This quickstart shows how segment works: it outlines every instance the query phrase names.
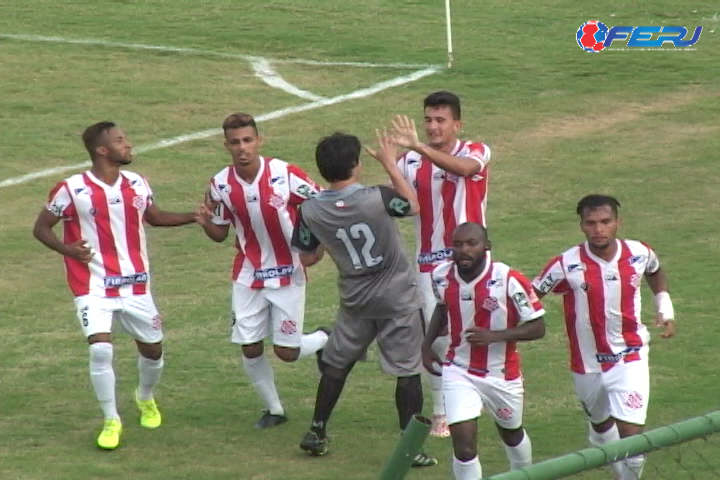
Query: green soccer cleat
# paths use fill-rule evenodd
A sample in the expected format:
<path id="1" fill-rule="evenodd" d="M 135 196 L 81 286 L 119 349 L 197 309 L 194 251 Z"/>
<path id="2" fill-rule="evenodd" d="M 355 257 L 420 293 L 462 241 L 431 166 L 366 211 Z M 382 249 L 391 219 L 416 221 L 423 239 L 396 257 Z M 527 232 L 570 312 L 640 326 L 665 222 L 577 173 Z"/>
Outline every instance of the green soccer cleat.
<path id="1" fill-rule="evenodd" d="M 146 428 L 153 429 L 160 427 L 162 421 L 162 416 L 153 397 L 152 399 L 146 401 L 140 400 L 138 396 L 138 392 L 136 389 L 135 394 L 135 398 L 136 404 L 141 413 L 140 418 L 140 425 Z"/>
<path id="2" fill-rule="evenodd" d="M 99 448 L 107 450 L 112 450 L 118 447 L 122 430 L 122 425 L 119 419 L 115 418 L 105 420 L 102 432 L 98 435 L 97 444 Z"/>

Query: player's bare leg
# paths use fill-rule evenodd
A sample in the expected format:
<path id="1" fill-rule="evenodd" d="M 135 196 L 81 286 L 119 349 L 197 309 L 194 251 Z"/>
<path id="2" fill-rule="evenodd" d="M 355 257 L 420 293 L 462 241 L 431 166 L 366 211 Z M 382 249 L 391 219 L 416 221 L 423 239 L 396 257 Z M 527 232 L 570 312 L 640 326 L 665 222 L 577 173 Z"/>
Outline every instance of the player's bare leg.
<path id="1" fill-rule="evenodd" d="M 521 427 L 514 429 L 506 429 L 497 424 L 496 427 L 504 444 L 505 449 L 510 465 L 510 470 L 517 470 L 523 468 L 532 464 L 532 447 L 530 439 L 525 430 Z"/>
<path id="2" fill-rule="evenodd" d="M 477 449 L 477 418 L 456 423 L 449 426 L 453 445 L 453 450 L 454 456 L 452 469 L 455 480 L 477 480 L 482 478 L 482 468 L 478 458 Z"/>
<path id="3" fill-rule="evenodd" d="M 645 460 L 645 455 L 638 455 L 636 456 L 627 458 L 623 463 L 624 463 L 626 470 L 621 480 L 635 480 L 640 479 L 644 468 Z M 615 419 L 620 438 L 624 438 L 630 436 L 642 434 L 644 430 L 644 426 Z"/>
<path id="4" fill-rule="evenodd" d="M 159 427 L 162 422 L 162 417 L 155 401 L 153 391 L 159 380 L 163 371 L 164 363 L 163 352 L 161 343 L 146 343 L 135 340 L 136 342 L 139 354 L 138 359 L 139 383 L 135 393 L 135 398 L 136 404 L 141 413 L 140 422 L 143 427 L 153 429 Z"/>
<path id="5" fill-rule="evenodd" d="M 242 358 L 245 371 L 250 378 L 258 394 L 265 405 L 266 409 L 261 417 L 255 425 L 255 429 L 264 429 L 280 425 L 287 422 L 287 417 L 280 401 L 274 380 L 274 373 L 271 365 L 264 352 L 264 346 L 262 341 L 242 346 Z"/>
<path id="6" fill-rule="evenodd" d="M 274 352 L 282 361 L 290 363 L 308 356 L 316 354 L 321 351 L 327 342 L 330 332 L 329 328 L 323 327 L 318 327 L 314 332 L 302 335 L 300 347 L 295 348 L 276 345 L 273 346 Z"/>
<path id="7" fill-rule="evenodd" d="M 89 350 L 89 365 L 91 382 L 104 416 L 104 427 L 97 440 L 98 447 L 105 449 L 115 449 L 119 444 L 122 428 L 121 421 L 117 409 L 115 387 L 115 376 L 113 366 L 113 347 L 110 333 L 98 333 L 88 336 Z"/>

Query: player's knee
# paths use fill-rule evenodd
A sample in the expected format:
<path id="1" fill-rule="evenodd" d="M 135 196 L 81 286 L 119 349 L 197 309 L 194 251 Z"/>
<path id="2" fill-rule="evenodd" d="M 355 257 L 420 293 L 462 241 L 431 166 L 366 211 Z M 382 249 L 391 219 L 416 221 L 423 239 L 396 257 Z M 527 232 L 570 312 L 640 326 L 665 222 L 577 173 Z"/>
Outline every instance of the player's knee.
<path id="1" fill-rule="evenodd" d="M 469 442 L 467 443 L 463 442 L 462 444 L 456 444 L 454 447 L 454 455 L 456 459 L 462 462 L 467 462 L 474 459 L 477 455 L 477 451 L 476 446 Z"/>
<path id="2" fill-rule="evenodd" d="M 321 361 L 320 364 L 320 370 L 322 374 L 327 376 L 335 380 L 344 381 L 347 377 L 351 368 L 340 368 L 334 367 L 326 363 Z"/>
<path id="3" fill-rule="evenodd" d="M 163 351 L 161 343 L 156 343 L 150 344 L 136 341 L 139 353 L 145 358 L 152 360 L 158 360 L 162 357 Z"/>
<path id="4" fill-rule="evenodd" d="M 296 361 L 299 358 L 300 350 L 299 348 L 292 348 L 279 346 L 275 345 L 273 348 L 274 352 L 279 359 L 283 361 L 288 363 Z"/>
<path id="5" fill-rule="evenodd" d="M 524 430 L 521 426 L 515 429 L 507 429 L 500 427 L 497 428 L 503 441 L 507 446 L 514 447 L 518 445 L 523 441 L 525 434 Z"/>
<path id="6" fill-rule="evenodd" d="M 420 374 L 404 377 L 397 377 L 397 386 L 403 389 L 416 388 L 421 387 L 421 383 Z"/>
<path id="7" fill-rule="evenodd" d="M 250 359 L 255 358 L 261 356 L 264 352 L 264 347 L 262 342 L 251 344 L 241 346 L 243 356 Z"/>

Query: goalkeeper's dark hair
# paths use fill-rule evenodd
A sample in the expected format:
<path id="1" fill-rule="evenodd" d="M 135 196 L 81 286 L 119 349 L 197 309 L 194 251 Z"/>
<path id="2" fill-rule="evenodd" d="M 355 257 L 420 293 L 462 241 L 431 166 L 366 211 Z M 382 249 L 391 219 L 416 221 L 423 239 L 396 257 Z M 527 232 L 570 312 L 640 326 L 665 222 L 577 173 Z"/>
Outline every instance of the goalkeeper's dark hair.
<path id="1" fill-rule="evenodd" d="M 359 163 L 359 159 L 361 151 L 361 143 L 358 137 L 340 132 L 337 132 L 329 136 L 322 138 L 317 145 L 315 154 L 316 162 L 319 172 L 326 181 L 331 182 L 335 182 L 349 179 L 352 175 L 352 171 Z"/>
<path id="2" fill-rule="evenodd" d="M 609 206 L 612 210 L 615 217 L 618 217 L 618 209 L 621 205 L 617 199 L 611 196 L 599 194 L 592 194 L 584 197 L 579 201 L 576 208 L 576 212 L 582 219 L 586 210 L 593 210 L 600 207 Z"/>
<path id="3" fill-rule="evenodd" d="M 114 122 L 108 121 L 101 121 L 86 128 L 82 135 L 82 139 L 86 149 L 90 156 L 91 160 L 95 160 L 97 154 L 96 149 L 104 143 L 104 138 L 108 131 L 117 126 Z"/>
<path id="4" fill-rule="evenodd" d="M 424 108 L 431 107 L 447 106 L 451 111 L 455 120 L 461 120 L 461 106 L 459 97 L 451 92 L 445 91 L 437 91 L 427 96 L 424 100 Z"/>

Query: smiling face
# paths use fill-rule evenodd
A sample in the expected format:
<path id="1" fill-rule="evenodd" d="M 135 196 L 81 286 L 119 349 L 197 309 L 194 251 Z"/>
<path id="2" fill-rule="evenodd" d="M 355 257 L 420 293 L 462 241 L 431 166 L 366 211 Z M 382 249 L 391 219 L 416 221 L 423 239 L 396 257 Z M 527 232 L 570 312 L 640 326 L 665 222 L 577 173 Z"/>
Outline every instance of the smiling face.
<path id="1" fill-rule="evenodd" d="M 244 127 L 225 129 L 225 147 L 231 155 L 234 166 L 238 169 L 245 169 L 259 163 L 259 151 L 263 141 L 253 126 L 242 126 Z"/>
<path id="2" fill-rule="evenodd" d="M 457 139 L 457 132 L 461 129 L 462 123 L 460 120 L 455 118 L 453 111 L 450 106 L 444 105 L 438 106 L 429 106 L 424 109 L 424 122 L 426 138 L 429 145 L 434 148 L 442 149 L 453 148 Z"/>

